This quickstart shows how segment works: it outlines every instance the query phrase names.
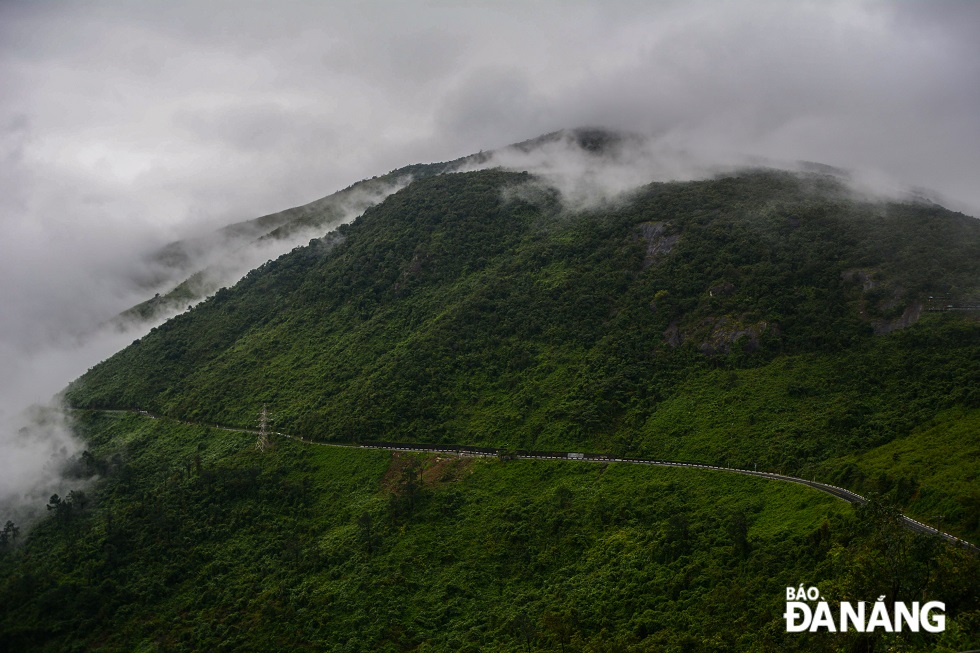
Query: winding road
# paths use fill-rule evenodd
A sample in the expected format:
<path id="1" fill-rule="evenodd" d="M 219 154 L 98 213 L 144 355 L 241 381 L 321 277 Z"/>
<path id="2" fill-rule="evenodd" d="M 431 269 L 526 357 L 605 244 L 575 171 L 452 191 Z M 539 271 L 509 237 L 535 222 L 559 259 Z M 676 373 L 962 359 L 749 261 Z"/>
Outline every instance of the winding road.
<path id="1" fill-rule="evenodd" d="M 405 443 L 377 442 L 358 444 L 331 443 L 312 440 L 270 430 L 267 435 L 275 435 L 309 445 L 354 449 L 371 449 L 391 451 L 406 451 L 464 456 L 489 457 L 506 457 L 525 460 L 554 460 L 599 463 L 617 463 L 695 469 L 734 473 L 809 486 L 855 505 L 867 503 L 866 498 L 849 490 L 833 485 L 781 474 L 690 462 L 615 457 L 610 455 L 567 452 L 512 451 L 508 449 L 459 445 L 432 445 Z M 980 548 L 955 536 L 920 522 L 902 514 L 903 526 L 915 532 L 939 536 L 951 543 L 980 553 Z M 174 419 L 183 424 L 208 427 L 224 431 L 259 435 L 259 430 L 230 427 L 214 424 L 206 424 Z M 89 412 L 138 414 L 153 419 L 161 418 L 145 410 L 129 409 L 125 410 L 94 410 Z"/>

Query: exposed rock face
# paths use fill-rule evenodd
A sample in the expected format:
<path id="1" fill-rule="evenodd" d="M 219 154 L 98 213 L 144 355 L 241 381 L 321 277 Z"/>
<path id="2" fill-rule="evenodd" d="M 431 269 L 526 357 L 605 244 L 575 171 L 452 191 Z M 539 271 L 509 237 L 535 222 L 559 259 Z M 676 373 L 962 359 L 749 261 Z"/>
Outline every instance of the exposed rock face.
<path id="1" fill-rule="evenodd" d="M 847 270 L 841 273 L 842 280 L 849 283 L 858 283 L 862 284 L 862 289 L 866 292 L 875 288 L 878 284 L 874 279 L 870 271 L 858 269 Z"/>
<path id="2" fill-rule="evenodd" d="M 714 297 L 724 297 L 733 295 L 737 288 L 731 283 L 726 281 L 716 284 L 709 289 L 709 296 Z"/>
<path id="3" fill-rule="evenodd" d="M 890 313 L 910 300 L 908 293 L 902 286 L 884 284 L 875 278 L 875 270 L 850 269 L 842 272 L 841 277 L 844 282 L 849 283 L 861 284 L 862 292 L 860 315 L 865 319 L 871 321 L 875 334 L 882 335 L 906 328 L 919 320 L 924 308 L 922 301 L 913 301 L 907 305 L 901 316 L 891 319 L 871 319 L 871 316 Z"/>
<path id="4" fill-rule="evenodd" d="M 762 321 L 748 325 L 727 317 L 722 317 L 714 320 L 709 319 L 703 326 L 708 326 L 711 330 L 710 334 L 706 340 L 699 345 L 699 350 L 706 354 L 726 354 L 730 352 L 733 344 L 743 338 L 748 338 L 745 347 L 747 351 L 754 351 L 758 349 L 760 336 L 768 329 L 768 322 Z"/>
<path id="5" fill-rule="evenodd" d="M 892 320 L 880 321 L 874 322 L 874 333 L 878 335 L 886 334 L 898 330 L 903 329 L 917 322 L 921 316 L 923 305 L 919 302 L 914 302 L 905 310 L 901 316 Z"/>
<path id="6" fill-rule="evenodd" d="M 673 348 L 678 347 L 682 341 L 677 321 L 675 320 L 670 323 L 668 327 L 664 332 L 664 337 L 668 345 Z"/>
<path id="7" fill-rule="evenodd" d="M 664 339 L 670 348 L 676 348 L 684 342 L 693 339 L 701 341 L 697 348 L 703 353 L 709 355 L 730 353 L 733 345 L 743 338 L 747 339 L 744 346 L 747 351 L 751 352 L 759 349 L 759 340 L 763 333 L 776 326 L 765 321 L 761 321 L 751 324 L 745 324 L 738 320 L 724 316 L 716 318 L 707 318 L 692 332 L 682 332 L 677 321 L 672 321 L 664 332 Z"/>
<path id="8" fill-rule="evenodd" d="M 662 222 L 648 222 L 639 225 L 640 236 L 647 242 L 647 247 L 643 263 L 642 268 L 646 269 L 653 265 L 660 258 L 670 253 L 670 252 L 679 240 L 679 235 L 665 235 L 667 227 L 666 223 Z"/>

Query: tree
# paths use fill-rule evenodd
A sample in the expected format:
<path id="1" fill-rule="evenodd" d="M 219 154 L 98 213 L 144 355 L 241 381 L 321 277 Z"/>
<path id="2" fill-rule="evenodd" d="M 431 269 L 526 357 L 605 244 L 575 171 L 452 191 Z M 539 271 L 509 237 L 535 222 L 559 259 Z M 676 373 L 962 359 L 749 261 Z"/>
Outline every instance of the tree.
<path id="1" fill-rule="evenodd" d="M 57 514 L 63 502 L 60 496 L 56 493 L 49 498 L 49 501 L 45 508 L 49 511 L 53 511 Z"/>
<path id="2" fill-rule="evenodd" d="M 371 514 L 365 510 L 358 520 L 359 537 L 367 552 L 368 556 L 372 556 L 375 537 L 373 530 L 373 522 Z"/>
<path id="3" fill-rule="evenodd" d="M 389 507 L 394 522 L 402 518 L 407 518 L 413 515 L 424 489 L 422 474 L 423 468 L 421 461 L 415 456 L 409 456 L 400 471 L 399 476 L 395 482 L 389 502 Z"/>
<path id="4" fill-rule="evenodd" d="M 545 630 L 552 634 L 559 644 L 561 652 L 565 653 L 566 647 L 571 643 L 571 639 L 575 632 L 573 622 L 577 619 L 574 611 L 551 612 L 550 610 L 545 612 L 541 619 Z"/>
<path id="5" fill-rule="evenodd" d="M 12 545 L 19 535 L 19 527 L 16 526 L 12 520 L 8 520 L 0 533 L 0 546 L 5 547 Z"/>
<path id="6" fill-rule="evenodd" d="M 532 639 L 536 636 L 537 630 L 534 622 L 529 616 L 526 610 L 522 610 L 513 617 L 510 624 L 510 629 L 515 636 L 523 642 L 526 652 L 530 653 Z"/>
<path id="7" fill-rule="evenodd" d="M 745 513 L 741 511 L 736 511 L 732 516 L 727 527 L 728 532 L 733 541 L 734 552 L 740 558 L 745 558 L 748 554 L 749 550 L 748 533 L 748 524 Z"/>
<path id="8" fill-rule="evenodd" d="M 52 494 L 46 507 L 48 511 L 53 511 L 55 518 L 62 523 L 67 523 L 70 519 L 72 507 L 72 502 L 67 499 L 63 499 L 57 494 Z M 70 492 L 69 497 L 72 497 Z"/>
<path id="9" fill-rule="evenodd" d="M 88 498 L 84 492 L 80 490 L 73 490 L 69 492 L 66 500 L 71 507 L 76 508 L 80 511 L 83 511 L 88 504 Z"/>

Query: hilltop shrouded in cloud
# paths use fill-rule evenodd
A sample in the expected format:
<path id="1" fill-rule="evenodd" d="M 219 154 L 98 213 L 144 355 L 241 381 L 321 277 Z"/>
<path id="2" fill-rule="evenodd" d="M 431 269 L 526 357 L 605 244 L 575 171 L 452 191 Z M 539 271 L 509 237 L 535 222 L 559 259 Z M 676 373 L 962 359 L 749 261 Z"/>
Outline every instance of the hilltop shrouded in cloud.
<path id="1" fill-rule="evenodd" d="M 0 347 L 6 371 L 0 384 L 0 408 L 7 423 L 31 403 L 44 403 L 69 380 L 132 339 L 133 333 L 101 337 L 80 348 L 76 338 L 148 296 L 162 280 L 151 254 L 171 241 L 310 201 L 356 182 L 417 161 L 448 160 L 577 125 L 596 125 L 654 136 L 599 167 L 580 153 L 548 159 L 548 146 L 536 153 L 500 152 L 492 163 L 534 169 L 576 201 L 588 201 L 657 178 L 691 178 L 750 157 L 787 161 L 810 160 L 859 171 L 859 179 L 933 189 L 953 207 L 976 214 L 980 196 L 975 180 L 980 163 L 980 7 L 976 3 L 795 2 L 701 3 L 363 3 L 86 3 L 7 2 L 0 9 L 0 246 Z M 4 464 L 18 465 L 17 479 L 33 464 L 41 477 L 48 444 L 29 457 L 6 455 L 24 442 L 10 423 L 0 435 Z"/>

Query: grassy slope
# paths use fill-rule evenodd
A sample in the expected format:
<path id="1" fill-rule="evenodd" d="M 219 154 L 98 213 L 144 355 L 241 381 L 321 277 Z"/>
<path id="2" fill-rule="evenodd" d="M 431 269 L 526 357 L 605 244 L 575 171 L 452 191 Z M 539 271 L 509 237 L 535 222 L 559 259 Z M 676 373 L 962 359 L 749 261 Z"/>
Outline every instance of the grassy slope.
<path id="1" fill-rule="evenodd" d="M 303 445 L 282 440 L 264 454 L 253 449 L 253 437 L 137 417 L 89 415 L 81 420 L 97 465 L 109 465 L 95 492 L 98 499 L 68 521 L 48 520 L 33 533 L 29 544 L 0 557 L 0 642 L 15 650 L 380 650 L 559 650 L 597 650 L 613 644 L 624 650 L 808 650 L 853 640 L 786 635 L 780 618 L 787 584 L 816 583 L 830 596 L 871 599 L 890 590 L 895 577 L 907 583 L 903 597 L 924 579 L 923 554 L 930 568 L 958 565 L 962 574 L 977 575 L 977 560 L 954 551 L 928 553 L 910 536 L 900 567 L 882 572 L 869 557 L 880 534 L 869 515 L 854 518 L 848 505 L 806 488 L 717 473 L 577 463 L 445 459 Z M 977 601 L 968 583 L 943 588 L 930 581 L 950 601 L 950 630 L 942 636 L 904 638 L 910 650 L 953 650 L 970 645 L 968 607 Z"/>
<path id="2" fill-rule="evenodd" d="M 860 454 L 853 454 L 828 462 L 827 467 L 837 470 L 838 475 L 851 478 L 852 484 L 864 491 L 881 493 L 906 506 L 911 514 L 928 523 L 951 527 L 973 541 L 980 541 L 980 444 L 980 410 L 951 409 L 940 414 L 907 436 Z"/>

